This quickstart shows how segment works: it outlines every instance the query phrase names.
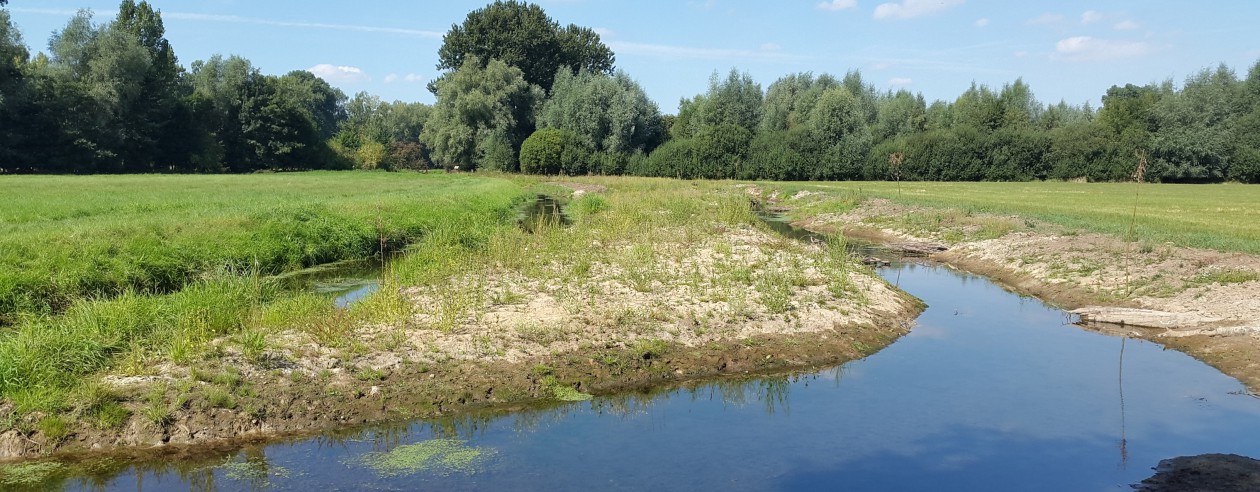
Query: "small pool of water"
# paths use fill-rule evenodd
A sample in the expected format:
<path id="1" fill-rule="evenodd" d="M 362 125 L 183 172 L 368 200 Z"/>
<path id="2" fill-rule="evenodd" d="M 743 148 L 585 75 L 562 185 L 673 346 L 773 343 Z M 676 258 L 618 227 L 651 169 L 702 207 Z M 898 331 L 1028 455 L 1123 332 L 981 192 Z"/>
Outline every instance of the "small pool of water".
<path id="1" fill-rule="evenodd" d="M 337 308 L 344 308 L 378 290 L 382 273 L 383 263 L 379 260 L 345 261 L 320 265 L 281 276 L 276 278 L 290 289 L 307 291 L 329 295 Z"/>
<path id="2" fill-rule="evenodd" d="M 552 196 L 539 194 L 537 198 L 527 203 L 522 209 L 518 221 L 521 228 L 528 232 L 532 233 L 541 226 L 566 226 L 570 224 L 570 220 L 563 210 L 561 202 Z"/>
<path id="3" fill-rule="evenodd" d="M 1105 336 L 1072 326 L 1063 311 L 1005 291 L 988 280 L 938 266 L 906 264 L 880 270 L 930 305 L 907 336 L 868 358 L 823 371 L 796 376 L 721 381 L 645 394 L 627 394 L 521 413 L 450 421 L 423 421 L 242 450 L 208 462 L 171 461 L 116 466 L 91 478 L 66 478 L 47 485 L 80 490 L 526 490 L 1122 490 L 1146 477 L 1160 459 L 1205 453 L 1233 453 L 1260 457 L 1260 400 L 1244 394 L 1241 383 L 1194 359 L 1151 342 Z M 455 457 L 409 468 L 374 468 L 392 450 L 412 454 L 391 462 L 416 464 L 417 456 Z M 420 452 L 436 442 L 456 449 L 448 454 Z"/>

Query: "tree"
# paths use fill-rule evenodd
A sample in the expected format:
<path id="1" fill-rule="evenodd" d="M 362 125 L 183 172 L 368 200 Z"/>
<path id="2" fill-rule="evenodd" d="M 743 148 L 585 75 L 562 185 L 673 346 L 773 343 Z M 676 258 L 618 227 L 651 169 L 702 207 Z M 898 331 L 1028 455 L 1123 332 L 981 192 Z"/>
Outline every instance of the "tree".
<path id="1" fill-rule="evenodd" d="M 28 102 L 27 83 L 23 70 L 29 59 L 29 53 L 26 48 L 19 30 L 12 24 L 9 12 L 0 9 L 0 172 L 18 167 L 22 159 L 18 149 L 20 143 L 26 136 L 18 116 Z"/>
<path id="2" fill-rule="evenodd" d="M 893 94 L 888 94 L 878 99 L 876 109 L 876 121 L 872 128 L 873 139 L 881 141 L 899 136 L 921 132 L 925 130 L 927 121 L 927 108 L 922 95 L 915 95 L 905 90 L 900 90 Z"/>
<path id="3" fill-rule="evenodd" d="M 622 71 L 611 76 L 581 70 L 576 75 L 562 68 L 557 74 L 551 97 L 544 104 L 538 116 L 538 126 L 542 128 L 558 128 L 572 133 L 583 141 L 587 147 L 599 152 L 622 153 L 649 152 L 663 139 L 664 131 L 659 110 L 637 83 Z"/>
<path id="4" fill-rule="evenodd" d="M 473 169 L 484 164 L 493 164 L 509 171 L 515 170 L 515 159 L 504 151 L 514 154 L 526 137 L 532 132 L 534 112 L 543 99 L 542 89 L 525 81 L 521 70 L 498 60 L 491 60 L 483 64 L 476 56 L 469 56 L 461 67 L 437 82 L 437 101 L 421 134 L 421 139 L 431 150 L 434 160 L 446 167 L 459 166 L 464 169 Z"/>
<path id="5" fill-rule="evenodd" d="M 1241 102 L 1242 87 L 1232 70 L 1222 64 L 1214 70 L 1206 69 L 1188 78 L 1180 92 L 1161 99 L 1149 108 L 1157 124 L 1151 135 L 1152 166 L 1148 173 L 1152 178 L 1164 181 L 1221 181 L 1227 176 L 1236 145 L 1233 127 L 1236 117 L 1244 111 Z"/>
<path id="6" fill-rule="evenodd" d="M 805 124 L 815 103 L 824 91 L 840 86 L 840 81 L 828 74 L 823 74 L 815 78 L 811 73 L 800 73 L 784 76 L 769 86 L 765 94 L 759 131 L 776 131 L 793 129 Z"/>
<path id="7" fill-rule="evenodd" d="M 600 36 L 591 29 L 570 25 L 562 29 L 536 4 L 517 2 L 513 0 L 498 0 L 488 6 L 469 12 L 462 25 L 453 25 L 443 38 L 443 43 L 439 50 L 438 70 L 455 70 L 463 67 L 469 58 L 475 58 L 485 65 L 491 60 L 498 60 L 521 70 L 525 81 L 550 91 L 558 69 L 565 67 L 573 71 L 584 69 L 591 72 L 612 73 L 614 56 L 611 50 L 600 41 Z M 436 93 L 436 82 L 429 87 Z"/>

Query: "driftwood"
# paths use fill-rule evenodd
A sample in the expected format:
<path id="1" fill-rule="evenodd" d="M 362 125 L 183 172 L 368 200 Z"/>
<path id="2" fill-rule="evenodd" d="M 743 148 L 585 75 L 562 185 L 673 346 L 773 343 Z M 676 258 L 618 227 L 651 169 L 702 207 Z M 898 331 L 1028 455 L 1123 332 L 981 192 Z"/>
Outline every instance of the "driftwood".
<path id="1" fill-rule="evenodd" d="M 925 257 L 930 255 L 948 250 L 948 247 L 942 244 L 937 243 L 910 241 L 905 242 L 898 242 L 890 243 L 885 246 L 906 256 L 919 257 Z"/>
<path id="2" fill-rule="evenodd" d="M 1215 323 L 1222 322 L 1221 318 L 1208 317 L 1193 313 L 1180 313 L 1143 309 L 1093 306 L 1074 310 L 1070 312 L 1079 316 L 1081 323 L 1106 323 L 1127 326 L 1168 329 L 1192 329 Z"/>
<path id="3" fill-rule="evenodd" d="M 891 266 L 891 261 L 882 259 L 875 257 L 867 256 L 865 257 L 861 257 L 860 260 L 864 265 L 873 266 Z"/>

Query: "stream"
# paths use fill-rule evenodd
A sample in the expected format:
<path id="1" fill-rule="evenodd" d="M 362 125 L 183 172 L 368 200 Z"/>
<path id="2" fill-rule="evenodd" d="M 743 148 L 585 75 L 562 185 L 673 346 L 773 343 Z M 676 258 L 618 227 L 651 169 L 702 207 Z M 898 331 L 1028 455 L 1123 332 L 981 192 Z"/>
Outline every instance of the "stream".
<path id="1" fill-rule="evenodd" d="M 208 461 L 163 460 L 109 467 L 91 476 L 60 478 L 44 486 L 74 490 L 968 490 L 1123 490 L 1147 477 L 1160 459 L 1205 453 L 1233 453 L 1260 457 L 1260 400 L 1248 395 L 1241 383 L 1192 358 L 1151 342 L 1107 336 L 1077 328 L 1063 311 L 1009 292 L 986 279 L 934 264 L 896 262 L 878 272 L 929 305 L 909 334 L 868 358 L 809 374 L 722 380 L 552 405 L 514 413 L 419 421 L 355 430 L 308 440 L 251 447 Z"/>

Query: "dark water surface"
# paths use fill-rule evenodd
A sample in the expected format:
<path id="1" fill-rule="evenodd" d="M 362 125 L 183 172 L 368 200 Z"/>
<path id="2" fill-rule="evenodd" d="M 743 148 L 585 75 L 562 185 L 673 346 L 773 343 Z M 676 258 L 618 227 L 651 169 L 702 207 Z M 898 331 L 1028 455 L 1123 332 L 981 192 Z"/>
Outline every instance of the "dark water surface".
<path id="1" fill-rule="evenodd" d="M 1151 474 L 1150 468 L 1163 458 L 1213 452 L 1260 456 L 1260 400 L 1240 393 L 1243 385 L 1198 361 L 1153 343 L 1105 336 L 1070 326 L 1062 311 L 1004 291 L 985 279 L 934 266 L 906 264 L 881 271 L 930 305 L 909 335 L 868 358 L 813 374 L 708 383 L 645 395 L 621 395 L 526 412 L 454 422 L 420 422 L 332 437 L 255 448 L 203 463 L 150 463 L 109 476 L 58 482 L 73 490 L 1003 490 L 1123 490 Z M 362 461 L 362 456 L 437 438 L 457 438 L 481 453 L 464 464 L 383 476 Z"/>

